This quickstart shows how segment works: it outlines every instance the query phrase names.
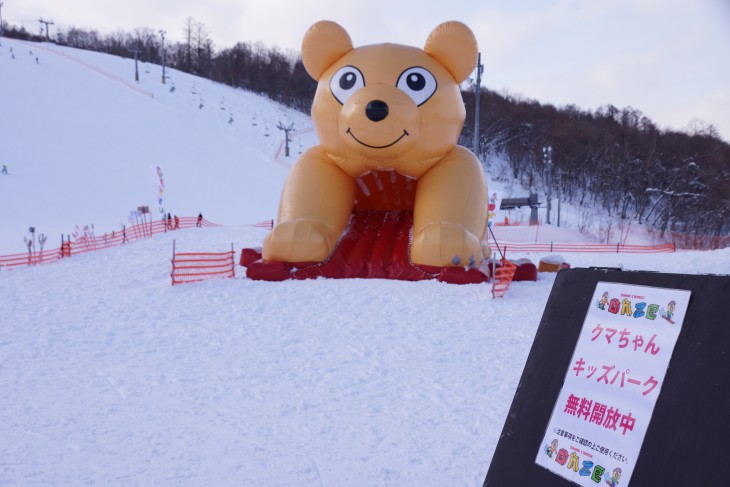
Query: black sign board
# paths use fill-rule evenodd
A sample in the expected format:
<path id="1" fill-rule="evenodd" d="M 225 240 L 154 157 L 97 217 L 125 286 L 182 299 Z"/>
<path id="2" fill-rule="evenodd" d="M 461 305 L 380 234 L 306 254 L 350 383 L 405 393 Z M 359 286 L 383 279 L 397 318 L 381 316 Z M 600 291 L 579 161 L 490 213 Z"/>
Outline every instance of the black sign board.
<path id="1" fill-rule="evenodd" d="M 692 291 L 687 313 L 630 482 L 631 486 L 730 486 L 730 477 L 726 470 L 726 463 L 730 458 L 730 276 L 673 274 L 593 268 L 585 269 L 563 269 L 557 275 L 496 449 L 483 485 L 493 487 L 567 487 L 575 484 L 537 465 L 535 459 L 561 388 L 597 282 L 603 281 Z"/>

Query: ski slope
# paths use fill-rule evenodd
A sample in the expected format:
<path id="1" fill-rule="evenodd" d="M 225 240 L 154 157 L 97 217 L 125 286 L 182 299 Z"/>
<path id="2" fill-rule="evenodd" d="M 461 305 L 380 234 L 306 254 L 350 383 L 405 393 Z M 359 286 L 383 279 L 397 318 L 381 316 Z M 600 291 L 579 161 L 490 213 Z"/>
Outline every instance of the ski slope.
<path id="1" fill-rule="evenodd" d="M 6 165 L 10 174 L 0 179 L 0 254 L 25 252 L 24 239 L 30 226 L 49 237 L 48 244 L 58 248 L 62 234 L 71 234 L 76 226 L 93 225 L 97 234 L 118 230 L 128 222 L 129 212 L 145 205 L 159 218 L 157 165 L 161 167 L 165 186 L 163 197 L 164 211 L 183 216 L 195 216 L 201 211 L 209 221 L 234 226 L 274 218 L 283 181 L 300 150 L 316 143 L 309 117 L 247 91 L 235 89 L 167 68 L 168 80 L 163 86 L 160 66 L 139 62 L 139 83 L 134 82 L 134 60 L 43 43 L 30 43 L 2 38 L 0 50 L 0 91 L 4 116 L 0 117 L 0 165 Z M 294 124 L 289 159 L 283 155 L 284 133 L 276 128 L 278 123 Z"/>
<path id="2" fill-rule="evenodd" d="M 264 135 L 262 121 L 274 124 L 281 116 L 306 129 L 308 118 L 251 95 L 174 72 L 175 92 L 159 85 L 157 67 L 142 68 L 139 86 L 112 77 L 134 69 L 128 60 L 45 45 L 37 46 L 1 39 L 0 90 L 14 117 L 0 117 L 4 161 L 12 174 L 0 177 L 3 250 L 15 251 L 31 222 L 42 232 L 68 232 L 74 225 L 96 222 L 97 234 L 125 221 L 127 211 L 143 203 L 156 208 L 157 182 L 154 165 L 161 164 L 166 176 L 165 206 L 182 215 L 203 213 L 225 227 L 178 230 L 114 248 L 81 254 L 52 264 L 0 272 L 0 485 L 339 486 L 481 486 L 487 471 L 555 275 L 542 273 L 537 282 L 515 282 L 504 299 L 492 300 L 488 286 L 376 280 L 318 280 L 272 283 L 247 280 L 238 266 L 237 277 L 171 287 L 170 278 L 173 239 L 178 251 L 222 251 L 260 245 L 267 231 L 242 225 L 273 216 L 289 160 L 275 157 L 282 134 Z M 680 273 L 727 273 L 730 268 L 730 249 L 664 254 L 563 254 L 572 266 L 603 266 Z M 577 233 L 542 226 L 541 233 L 551 239 L 582 239 Z M 530 228 L 498 229 L 503 239 L 532 239 Z M 311 133 L 301 133 L 302 145 L 315 143 Z M 202 110 L 191 90 L 205 94 Z M 540 255 L 511 255 L 537 261 Z"/>

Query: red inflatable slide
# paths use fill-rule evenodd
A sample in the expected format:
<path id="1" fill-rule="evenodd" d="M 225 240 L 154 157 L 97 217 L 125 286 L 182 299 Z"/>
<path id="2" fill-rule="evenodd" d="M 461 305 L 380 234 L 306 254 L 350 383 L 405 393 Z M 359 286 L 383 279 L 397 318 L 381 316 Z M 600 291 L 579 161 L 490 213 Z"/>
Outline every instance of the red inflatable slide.
<path id="1" fill-rule="evenodd" d="M 321 277 L 336 278 L 377 278 L 415 281 L 433 279 L 449 283 L 462 284 L 486 282 L 489 278 L 478 269 L 461 267 L 441 267 L 420 266 L 413 264 L 409 258 L 410 235 L 413 221 L 413 212 L 408 210 L 355 210 L 351 217 L 350 223 L 331 256 L 323 262 L 307 263 L 291 263 L 261 260 L 260 249 L 243 249 L 240 264 L 247 267 L 247 277 L 257 280 L 282 281 L 288 279 L 305 279 Z"/>

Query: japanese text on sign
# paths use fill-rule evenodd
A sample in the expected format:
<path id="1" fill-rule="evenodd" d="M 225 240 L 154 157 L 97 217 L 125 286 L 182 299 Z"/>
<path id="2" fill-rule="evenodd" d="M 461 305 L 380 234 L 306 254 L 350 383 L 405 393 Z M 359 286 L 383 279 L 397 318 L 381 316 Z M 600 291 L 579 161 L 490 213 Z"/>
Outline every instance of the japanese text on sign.
<path id="1" fill-rule="evenodd" d="M 609 486 L 628 486 L 647 429 L 689 304 L 690 291 L 613 283 L 599 282 L 594 292 L 561 390 L 536 458 L 537 464 L 579 485 L 590 486 L 605 482 Z"/>

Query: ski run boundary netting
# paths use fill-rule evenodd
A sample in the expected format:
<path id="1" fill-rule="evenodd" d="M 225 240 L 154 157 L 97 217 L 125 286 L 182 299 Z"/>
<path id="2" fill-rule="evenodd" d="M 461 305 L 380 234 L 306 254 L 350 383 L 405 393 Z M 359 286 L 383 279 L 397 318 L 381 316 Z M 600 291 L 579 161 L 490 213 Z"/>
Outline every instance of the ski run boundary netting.
<path id="1" fill-rule="evenodd" d="M 29 250 L 23 253 L 4 255 L 0 255 L 0 270 L 11 269 L 17 267 L 51 263 L 69 257 L 89 252 L 123 245 L 133 241 L 176 230 L 196 227 L 221 227 L 222 225 L 212 223 L 204 219 L 198 221 L 198 217 L 178 217 L 177 222 L 173 219 L 169 222 L 160 220 L 150 221 L 129 226 L 119 230 L 97 235 L 86 227 L 75 231 L 68 240 L 64 240 L 58 248 Z M 272 229 L 273 220 L 267 220 L 247 226 Z"/>
<path id="2" fill-rule="evenodd" d="M 499 248 L 504 254 L 508 248 L 512 252 L 537 252 L 541 253 L 560 252 L 595 252 L 606 253 L 610 252 L 617 253 L 652 253 L 675 252 L 676 248 L 674 243 L 670 243 L 650 246 L 646 245 L 601 244 L 585 243 L 537 243 L 505 242 L 503 241 L 499 243 Z"/>

